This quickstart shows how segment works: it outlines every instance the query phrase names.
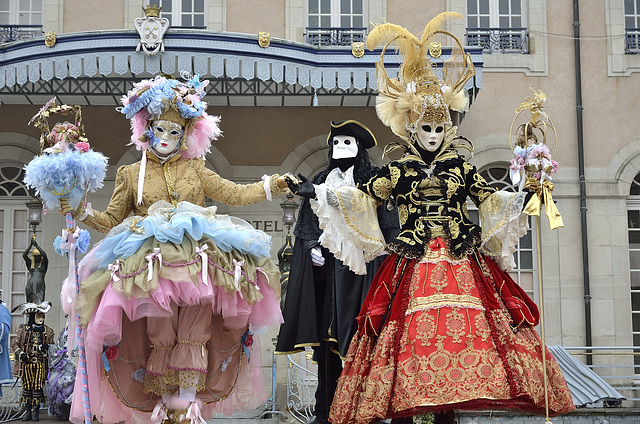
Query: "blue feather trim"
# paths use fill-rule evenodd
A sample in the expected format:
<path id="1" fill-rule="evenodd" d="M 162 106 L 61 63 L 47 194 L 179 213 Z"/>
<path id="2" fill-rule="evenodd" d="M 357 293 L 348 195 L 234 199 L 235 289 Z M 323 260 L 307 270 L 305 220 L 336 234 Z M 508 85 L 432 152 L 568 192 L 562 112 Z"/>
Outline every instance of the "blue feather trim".
<path id="1" fill-rule="evenodd" d="M 33 188 L 42 199 L 47 208 L 52 209 L 56 207 L 61 198 L 66 198 L 73 209 L 77 208 L 86 192 L 92 192 L 102 187 L 107 165 L 107 158 L 100 153 L 91 150 L 83 152 L 69 150 L 62 153 L 46 154 L 35 157 L 30 163 L 25 166 L 25 174 L 24 181 L 27 186 Z"/>

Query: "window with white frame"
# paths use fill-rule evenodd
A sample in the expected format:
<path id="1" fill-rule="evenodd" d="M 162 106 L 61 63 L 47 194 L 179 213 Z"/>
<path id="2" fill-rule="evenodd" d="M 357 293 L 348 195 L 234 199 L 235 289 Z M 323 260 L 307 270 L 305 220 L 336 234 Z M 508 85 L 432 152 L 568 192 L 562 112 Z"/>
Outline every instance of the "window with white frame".
<path id="1" fill-rule="evenodd" d="M 630 29 L 636 29 L 640 28 L 640 0 L 625 0 L 624 3 L 625 28 Z"/>
<path id="2" fill-rule="evenodd" d="M 0 0 L 0 25 L 43 25 L 43 0 Z"/>
<path id="3" fill-rule="evenodd" d="M 628 228 L 630 283 L 632 330 L 634 346 L 640 346 L 640 174 L 637 174 L 632 182 L 630 190 L 630 195 L 627 201 Z M 640 356 L 634 354 L 635 374 L 640 374 Z"/>
<path id="4" fill-rule="evenodd" d="M 640 53 L 640 0 L 624 0 L 624 10 L 625 32 L 625 53 Z"/>
<path id="5" fill-rule="evenodd" d="M 366 35 L 367 17 L 367 5 L 366 0 L 306 0 L 307 22 L 306 38 L 308 43 L 318 45 L 349 45 L 353 42 L 359 41 L 363 41 Z"/>
<path id="6" fill-rule="evenodd" d="M 28 274 L 23 257 L 23 253 L 29 244 L 28 212 L 24 202 L 32 198 L 23 182 L 24 172 L 22 165 L 5 164 L 0 167 L 0 286 L 3 290 L 2 299 L 6 302 L 9 309 L 25 301 L 25 286 L 28 278 Z M 19 324 L 23 322 L 19 314 L 14 314 L 12 333 L 16 332 Z M 36 236 L 41 235 L 38 230 Z"/>
<path id="7" fill-rule="evenodd" d="M 526 25 L 526 0 L 466 0 L 467 32 L 467 45 L 483 47 L 488 53 L 498 52 L 507 53 L 511 52 L 528 53 L 528 35 Z"/>
<path id="8" fill-rule="evenodd" d="M 535 283 L 537 276 L 537 259 L 535 253 L 535 245 L 533 241 L 532 222 L 533 218 L 529 217 L 529 228 L 524 236 L 520 238 L 519 244 L 517 246 L 514 255 L 516 266 L 510 273 L 511 276 L 535 302 L 538 302 L 538 289 Z M 480 171 L 480 173 L 491 186 L 497 189 L 514 192 L 518 189 L 510 181 L 508 165 L 500 166 L 494 165 Z M 469 202 L 468 205 L 469 214 L 474 222 L 479 223 L 478 212 L 473 202 Z"/>
<path id="9" fill-rule="evenodd" d="M 170 25 L 174 27 L 187 27 L 206 28 L 206 18 L 205 14 L 206 6 L 206 0 L 162 0 L 162 7 L 161 16 L 169 19 Z"/>

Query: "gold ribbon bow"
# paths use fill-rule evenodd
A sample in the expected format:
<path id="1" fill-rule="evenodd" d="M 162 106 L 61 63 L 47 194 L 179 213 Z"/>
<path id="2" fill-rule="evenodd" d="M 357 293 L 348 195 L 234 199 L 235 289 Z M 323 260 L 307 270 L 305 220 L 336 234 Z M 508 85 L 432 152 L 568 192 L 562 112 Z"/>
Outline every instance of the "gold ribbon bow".
<path id="1" fill-rule="evenodd" d="M 564 227 L 562 218 L 553 200 L 551 192 L 553 191 L 553 182 L 546 180 L 541 186 L 536 180 L 529 179 L 525 185 L 525 187 L 535 192 L 523 210 L 523 212 L 529 215 L 540 216 L 541 204 L 544 203 L 546 214 L 549 220 L 550 226 L 552 230 Z M 541 202 L 543 198 L 545 202 Z"/>

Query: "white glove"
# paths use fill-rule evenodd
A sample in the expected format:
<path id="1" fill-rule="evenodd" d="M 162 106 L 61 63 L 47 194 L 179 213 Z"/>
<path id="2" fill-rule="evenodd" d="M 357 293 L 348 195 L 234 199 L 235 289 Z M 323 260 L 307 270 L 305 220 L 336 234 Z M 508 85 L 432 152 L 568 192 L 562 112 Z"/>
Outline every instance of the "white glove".
<path id="1" fill-rule="evenodd" d="M 323 266 L 325 262 L 325 260 L 319 247 L 313 247 L 310 252 L 310 254 L 313 266 Z"/>

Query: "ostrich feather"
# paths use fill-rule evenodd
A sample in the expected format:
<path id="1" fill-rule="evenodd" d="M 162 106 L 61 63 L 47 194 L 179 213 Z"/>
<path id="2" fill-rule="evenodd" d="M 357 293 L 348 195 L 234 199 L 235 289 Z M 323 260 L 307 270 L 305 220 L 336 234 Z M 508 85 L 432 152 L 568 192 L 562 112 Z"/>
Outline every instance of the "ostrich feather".
<path id="1" fill-rule="evenodd" d="M 24 181 L 29 187 L 34 188 L 36 192 L 42 199 L 48 209 L 54 209 L 57 205 L 60 198 L 66 198 L 73 209 L 77 208 L 86 191 L 93 192 L 102 187 L 107 165 L 107 158 L 101 154 L 92 150 L 82 153 L 76 150 L 69 150 L 63 153 L 45 154 L 37 156 L 26 165 Z"/>
<path id="2" fill-rule="evenodd" d="M 450 18 L 459 18 L 464 19 L 462 15 L 456 12 L 443 12 L 434 17 L 431 21 L 428 22 L 421 36 L 419 43 L 418 57 L 426 57 L 430 46 L 429 46 L 431 38 L 434 36 L 435 31 L 442 29 L 443 24 Z"/>
<path id="3" fill-rule="evenodd" d="M 387 23 L 375 26 L 367 37 L 367 47 L 371 50 L 383 44 L 386 45 L 390 43 L 394 44 L 399 54 L 404 56 L 403 64 L 401 66 L 401 81 L 407 82 L 414 73 L 416 69 L 420 69 L 425 59 L 417 57 L 419 40 L 405 28 L 395 24 Z"/>

